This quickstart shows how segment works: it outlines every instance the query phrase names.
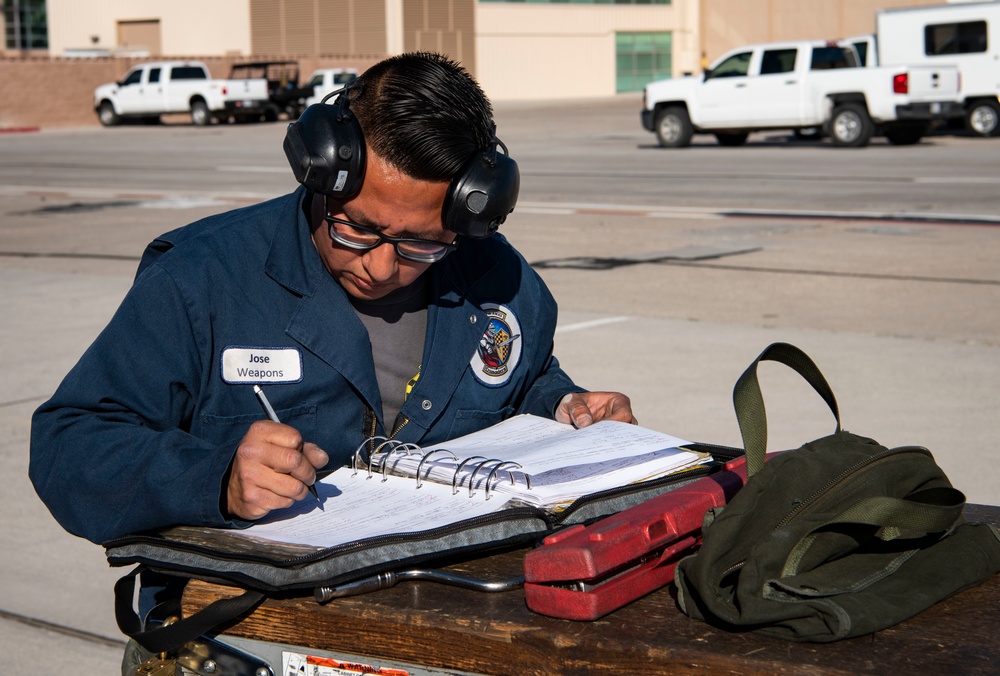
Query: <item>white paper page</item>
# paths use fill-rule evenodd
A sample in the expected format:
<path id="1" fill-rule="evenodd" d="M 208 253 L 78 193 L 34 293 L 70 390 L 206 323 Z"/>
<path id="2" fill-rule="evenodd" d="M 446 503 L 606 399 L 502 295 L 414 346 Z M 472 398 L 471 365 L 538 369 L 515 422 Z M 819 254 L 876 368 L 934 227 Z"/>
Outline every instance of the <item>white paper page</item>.
<path id="1" fill-rule="evenodd" d="M 355 477 L 351 468 L 341 468 L 315 483 L 324 509 L 313 499 L 307 498 L 286 509 L 274 511 L 241 533 L 280 542 L 326 547 L 331 547 L 379 535 L 424 531 L 495 511 L 503 506 L 503 500 L 469 499 L 467 491 L 454 496 L 450 486 L 424 482 L 418 490 L 414 479 L 388 476 L 385 482 L 378 473 L 369 479 L 366 470 L 359 471 Z"/>
<path id="2" fill-rule="evenodd" d="M 708 456 L 689 452 L 680 452 L 676 449 L 666 449 L 641 456 L 642 462 L 629 462 L 628 458 L 602 464 L 602 471 L 598 474 L 588 474 L 577 467 L 564 470 L 555 470 L 531 477 L 530 490 L 522 483 L 509 484 L 505 471 L 501 473 L 503 480 L 491 482 L 491 491 L 518 496 L 526 502 L 540 506 L 553 507 L 567 504 L 586 494 L 665 476 L 711 460 Z M 479 476 L 475 484 L 480 485 Z"/>
<path id="3" fill-rule="evenodd" d="M 699 454 L 675 449 L 689 442 L 673 436 L 626 423 L 603 421 L 579 430 L 556 421 L 529 415 L 520 415 L 481 431 L 435 446 L 424 448 L 423 455 L 429 457 L 420 470 L 421 476 L 451 484 L 456 464 L 444 451 L 429 455 L 438 449 L 446 449 L 460 460 L 474 456 L 518 462 L 525 473 L 541 484 L 584 480 L 592 484 L 622 485 L 619 476 L 604 481 L 600 478 L 620 469 L 619 475 L 634 475 L 632 481 L 641 479 L 651 471 L 647 468 L 636 468 L 639 459 L 666 469 L 685 465 L 699 458 Z M 404 471 L 412 475 L 416 473 L 421 456 L 396 454 L 387 459 L 393 471 Z M 476 473 L 477 484 L 486 477 L 495 463 L 490 463 Z M 479 461 L 474 461 L 462 468 L 475 469 Z M 663 474 L 659 469 L 650 475 Z M 552 472 L 546 479 L 545 472 Z"/>

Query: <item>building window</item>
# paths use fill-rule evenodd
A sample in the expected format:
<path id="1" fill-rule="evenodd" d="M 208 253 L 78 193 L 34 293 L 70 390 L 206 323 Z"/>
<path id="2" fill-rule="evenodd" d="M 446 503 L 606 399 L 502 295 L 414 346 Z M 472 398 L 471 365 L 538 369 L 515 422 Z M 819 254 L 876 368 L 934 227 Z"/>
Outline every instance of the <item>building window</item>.
<path id="1" fill-rule="evenodd" d="M 616 92 L 641 91 L 646 84 L 655 80 L 670 78 L 672 74 L 672 34 L 668 32 L 642 33 L 622 32 L 616 34 Z"/>
<path id="2" fill-rule="evenodd" d="M 495 2 L 549 4 L 603 4 L 626 5 L 668 5 L 672 4 L 672 0 L 479 0 L 479 2 Z"/>
<path id="3" fill-rule="evenodd" d="M 931 56 L 970 53 L 981 53 L 987 51 L 987 29 L 985 21 L 971 21 L 971 22 L 929 25 L 925 27 L 925 54 Z"/>
<path id="4" fill-rule="evenodd" d="M 46 0 L 2 0 L 2 9 L 4 18 L 5 34 L 5 45 L 7 49 L 13 50 L 48 49 Z"/>

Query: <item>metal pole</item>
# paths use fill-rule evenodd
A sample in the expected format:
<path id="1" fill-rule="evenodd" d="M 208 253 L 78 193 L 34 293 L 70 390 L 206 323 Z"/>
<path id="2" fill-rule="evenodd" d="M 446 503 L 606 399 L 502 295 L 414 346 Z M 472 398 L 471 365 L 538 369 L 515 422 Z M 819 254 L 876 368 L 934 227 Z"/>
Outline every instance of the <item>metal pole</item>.
<path id="1" fill-rule="evenodd" d="M 21 28 L 20 5 L 20 0 L 13 0 L 13 14 L 14 40 L 13 49 L 22 50 L 21 37 Z"/>

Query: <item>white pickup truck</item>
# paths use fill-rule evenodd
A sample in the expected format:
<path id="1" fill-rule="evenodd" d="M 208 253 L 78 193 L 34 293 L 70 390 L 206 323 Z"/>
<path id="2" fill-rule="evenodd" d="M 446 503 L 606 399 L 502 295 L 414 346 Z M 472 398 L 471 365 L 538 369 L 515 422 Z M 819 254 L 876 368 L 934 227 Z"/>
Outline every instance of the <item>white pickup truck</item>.
<path id="1" fill-rule="evenodd" d="M 263 114 L 270 106 L 267 79 L 244 79 L 224 80 L 212 79 L 206 64 L 195 61 L 146 62 L 131 69 L 120 82 L 105 84 L 96 88 L 94 95 L 94 107 L 100 121 L 104 126 L 116 125 L 124 118 L 138 118 L 153 121 L 168 113 L 189 113 L 195 125 L 203 126 L 211 123 L 214 118 L 222 119 L 247 117 Z"/>
<path id="2" fill-rule="evenodd" d="M 662 147 L 688 147 L 694 133 L 714 133 L 721 145 L 742 145 L 750 132 L 773 129 L 805 130 L 822 128 L 836 146 L 864 147 L 878 130 L 894 144 L 917 144 L 932 120 L 946 119 L 958 105 L 959 71 L 953 66 L 908 66 L 860 68 L 854 47 L 821 41 L 803 41 L 752 45 L 733 50 L 722 56 L 700 77 L 690 76 L 653 82 L 646 86 L 641 120 L 644 128 L 655 133 Z"/>
<path id="3" fill-rule="evenodd" d="M 353 68 L 327 68 L 314 71 L 303 88 L 312 90 L 312 94 L 305 101 L 305 107 L 320 102 L 328 94 L 344 87 L 358 77 L 358 70 Z"/>

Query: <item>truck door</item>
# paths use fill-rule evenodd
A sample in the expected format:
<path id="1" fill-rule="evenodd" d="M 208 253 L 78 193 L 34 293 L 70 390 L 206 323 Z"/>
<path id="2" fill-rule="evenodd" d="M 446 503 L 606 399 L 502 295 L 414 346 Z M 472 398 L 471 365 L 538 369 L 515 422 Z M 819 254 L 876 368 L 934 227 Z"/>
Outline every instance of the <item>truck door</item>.
<path id="1" fill-rule="evenodd" d="M 765 49 L 762 54 L 758 75 L 748 78 L 748 104 L 754 126 L 767 126 L 798 125 L 801 121 L 800 101 L 803 84 L 798 60 L 805 57 L 799 53 L 805 49 L 793 47 Z"/>
<path id="2" fill-rule="evenodd" d="M 749 68 L 753 52 L 748 50 L 734 54 L 726 58 L 705 74 L 705 78 L 699 91 L 697 111 L 692 111 L 692 120 L 696 125 L 708 128 L 737 128 L 750 125 L 747 84 Z"/>
<path id="3" fill-rule="evenodd" d="M 127 115 L 139 113 L 149 110 L 150 104 L 147 100 L 148 84 L 143 80 L 144 67 L 138 67 L 128 73 L 124 79 L 119 83 L 116 95 L 119 113 Z"/>
<path id="4" fill-rule="evenodd" d="M 162 80 L 162 68 L 158 66 L 149 68 L 148 81 L 144 98 L 142 112 L 160 113 L 163 109 L 165 95 Z"/>

